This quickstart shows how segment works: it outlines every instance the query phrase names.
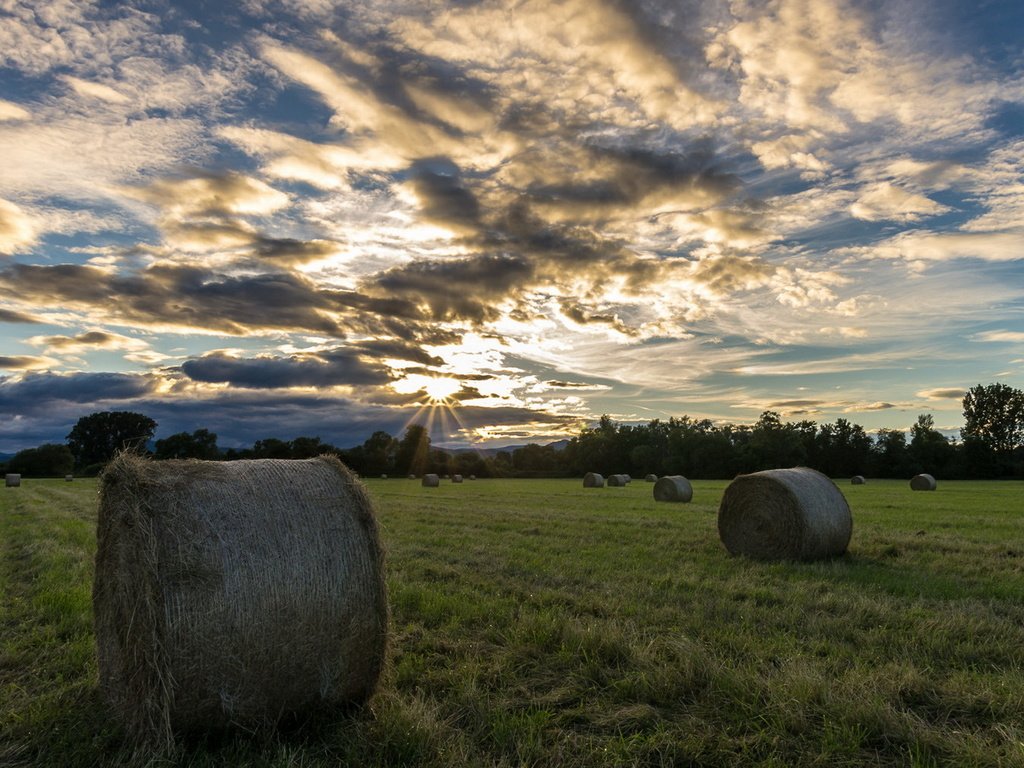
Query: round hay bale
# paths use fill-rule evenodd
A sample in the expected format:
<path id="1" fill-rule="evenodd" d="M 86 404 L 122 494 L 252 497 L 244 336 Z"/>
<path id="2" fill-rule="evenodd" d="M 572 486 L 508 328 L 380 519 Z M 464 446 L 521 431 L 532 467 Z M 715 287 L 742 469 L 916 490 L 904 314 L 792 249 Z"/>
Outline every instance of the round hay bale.
<path id="1" fill-rule="evenodd" d="M 600 488 L 605 486 L 605 479 L 601 474 L 593 472 L 589 472 L 584 475 L 583 482 L 583 488 Z"/>
<path id="2" fill-rule="evenodd" d="M 688 479 L 680 475 L 662 477 L 656 481 L 653 490 L 653 497 L 657 501 L 690 503 L 692 497 L 692 487 Z"/>
<path id="3" fill-rule="evenodd" d="M 65 475 L 65 481 L 68 482 L 72 482 L 74 479 L 74 475 L 72 474 L 69 474 Z"/>
<path id="4" fill-rule="evenodd" d="M 388 479 L 388 475 L 386 473 L 382 473 L 380 476 L 380 479 Z"/>
<path id="5" fill-rule="evenodd" d="M 438 475 L 433 473 L 429 474 L 423 474 L 421 483 L 423 487 L 439 487 L 440 480 Z"/>
<path id="6" fill-rule="evenodd" d="M 610 487 L 625 487 L 629 481 L 628 475 L 622 474 L 613 474 L 608 477 L 607 484 Z"/>
<path id="7" fill-rule="evenodd" d="M 372 504 L 360 482 L 336 458 L 328 456 L 303 460 L 191 461 L 150 461 L 125 452 L 108 465 L 101 478 L 93 604 L 101 691 L 132 737 L 142 742 L 170 745 L 177 734 L 235 725 L 256 730 L 327 707 L 363 702 L 372 695 L 378 683 L 386 652 L 388 613 L 382 552 Z"/>
<path id="8" fill-rule="evenodd" d="M 851 485 L 861 485 L 866 483 L 865 478 L 861 475 L 856 475 L 851 478 Z"/>
<path id="9" fill-rule="evenodd" d="M 645 477 L 645 481 L 648 482 L 653 482 L 651 483 L 657 482 L 658 478 L 659 477 L 655 474 L 651 473 L 652 474 L 647 474 Z"/>
<path id="10" fill-rule="evenodd" d="M 416 475 L 412 473 L 410 473 L 407 477 L 407 479 L 414 480 L 416 479 Z"/>
<path id="11" fill-rule="evenodd" d="M 912 490 L 921 491 L 934 491 L 937 487 L 937 483 L 934 477 L 929 474 L 923 473 L 914 476 L 909 483 Z"/>
<path id="12" fill-rule="evenodd" d="M 6 473 L 5 476 L 5 487 L 19 487 L 21 483 L 21 475 L 16 473 Z"/>
<path id="13" fill-rule="evenodd" d="M 451 479 L 453 483 L 463 483 L 463 476 L 460 474 L 454 474 Z"/>
<path id="14" fill-rule="evenodd" d="M 846 551 L 852 532 L 852 516 L 849 506 L 839 488 L 826 476 L 808 467 L 769 470 L 736 477 L 724 492 L 718 514 L 719 537 L 731 555 L 744 555 L 765 560 L 793 559 L 812 560 L 841 555 Z"/>
<path id="15" fill-rule="evenodd" d="M 471 481 L 475 481 L 477 478 L 475 474 L 470 474 L 468 478 Z"/>

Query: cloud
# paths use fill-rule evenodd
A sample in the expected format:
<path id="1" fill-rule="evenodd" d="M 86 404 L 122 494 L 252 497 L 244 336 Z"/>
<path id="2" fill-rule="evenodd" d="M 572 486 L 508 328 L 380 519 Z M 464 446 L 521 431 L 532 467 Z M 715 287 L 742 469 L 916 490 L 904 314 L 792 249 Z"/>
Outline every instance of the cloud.
<path id="1" fill-rule="evenodd" d="M 124 104 L 130 102 L 130 98 L 112 87 L 104 84 L 81 79 L 65 74 L 61 79 L 69 85 L 79 95 L 115 104 Z"/>
<path id="2" fill-rule="evenodd" d="M 31 370 L 46 369 L 51 367 L 57 362 L 50 358 L 45 357 L 27 356 L 0 356 L 0 369 L 15 370 Z"/>
<path id="3" fill-rule="evenodd" d="M 949 261 L 959 259 L 974 259 L 996 262 L 1016 261 L 1024 258 L 1024 232 L 1002 232 L 984 233 L 909 231 L 885 240 L 874 246 L 855 246 L 845 250 L 850 253 L 864 256 L 868 258 L 899 259 L 910 261 Z"/>
<path id="4" fill-rule="evenodd" d="M 0 408 L 9 413 L 20 415 L 36 414 L 44 412 L 55 404 L 66 403 L 85 405 L 99 409 L 98 405 L 103 402 L 132 400 L 154 391 L 155 381 L 152 377 L 128 374 L 100 372 L 78 372 L 69 374 L 46 373 L 29 373 L 19 378 L 0 380 Z"/>
<path id="5" fill-rule="evenodd" d="M 888 182 L 882 182 L 870 185 L 863 190 L 855 203 L 850 206 L 850 212 L 856 218 L 868 221 L 891 220 L 905 222 L 915 221 L 925 216 L 933 216 L 949 211 L 948 207 L 935 202 L 924 196 L 903 190 Z"/>
<path id="6" fill-rule="evenodd" d="M 12 310 L 0 308 L 0 322 L 11 323 L 17 323 L 36 324 L 42 321 L 30 315 Z"/>
<path id="7" fill-rule="evenodd" d="M 952 400 L 961 401 L 967 392 L 964 388 L 934 388 L 916 392 L 917 397 L 932 400 Z"/>
<path id="8" fill-rule="evenodd" d="M 147 186 L 124 190 L 129 194 L 143 201 L 151 203 L 161 208 L 165 215 L 174 217 L 231 215 L 266 215 L 279 210 L 288 204 L 288 196 L 259 180 L 235 172 L 209 173 L 204 172 L 180 179 L 162 179 Z"/>
<path id="9" fill-rule="evenodd" d="M 988 342 L 995 342 L 1018 343 L 1024 342 L 1024 332 L 1000 330 L 989 331 L 976 334 L 971 337 L 971 341 Z"/>
<path id="10" fill-rule="evenodd" d="M 10 254 L 28 247 L 34 243 L 36 238 L 35 227 L 31 218 L 19 207 L 8 201 L 0 199 L 0 253 Z"/>
<path id="11" fill-rule="evenodd" d="M 149 344 L 141 339 L 129 337 L 107 331 L 93 330 L 73 336 L 60 335 L 48 336 L 37 336 L 26 339 L 27 343 L 39 346 L 46 347 L 48 352 L 63 354 L 78 354 L 96 349 L 113 350 L 123 350 L 131 352 L 142 352 L 149 349 Z"/>
<path id="12" fill-rule="evenodd" d="M 0 122 L 7 121 L 16 121 L 27 120 L 31 118 L 31 114 L 28 110 L 21 106 L 12 102 L 0 99 Z"/>
<path id="13" fill-rule="evenodd" d="M 297 387 L 327 388 L 337 386 L 360 386 L 385 384 L 392 378 L 381 364 L 368 362 L 352 349 L 336 348 L 312 354 L 287 357 L 269 357 L 241 358 L 218 352 L 184 362 L 181 369 L 191 380 L 210 383 L 226 383 L 243 388 L 270 389 Z"/>

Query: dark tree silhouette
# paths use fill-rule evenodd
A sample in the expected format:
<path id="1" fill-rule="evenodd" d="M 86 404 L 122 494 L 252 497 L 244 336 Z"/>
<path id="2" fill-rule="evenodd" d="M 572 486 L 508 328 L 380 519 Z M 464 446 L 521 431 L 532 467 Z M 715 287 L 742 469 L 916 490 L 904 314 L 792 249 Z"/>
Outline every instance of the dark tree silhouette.
<path id="1" fill-rule="evenodd" d="M 140 413 L 124 411 L 106 411 L 93 413 L 79 419 L 66 438 L 77 466 L 84 467 L 105 463 L 120 451 L 139 451 L 144 449 L 148 441 L 152 439 L 158 424 L 152 419 Z"/>

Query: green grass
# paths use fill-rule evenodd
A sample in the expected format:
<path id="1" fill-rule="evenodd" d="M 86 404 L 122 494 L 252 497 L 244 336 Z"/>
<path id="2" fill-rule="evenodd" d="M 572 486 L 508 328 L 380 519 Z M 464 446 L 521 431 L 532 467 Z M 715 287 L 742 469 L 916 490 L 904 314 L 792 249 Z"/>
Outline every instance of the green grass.
<path id="1" fill-rule="evenodd" d="M 1024 766 L 1024 483 L 940 482 L 938 492 L 911 492 L 906 481 L 840 485 L 855 514 L 849 555 L 829 562 L 766 564 L 728 556 L 717 539 L 715 511 L 727 482 L 696 481 L 691 505 L 656 504 L 644 481 L 619 489 L 583 489 L 579 481 L 484 480 L 426 490 L 409 480 L 367 480 L 377 501 L 388 555 L 392 626 L 390 659 L 379 693 L 367 709 L 332 716 L 288 734 L 183 745 L 176 756 L 132 754 L 105 713 L 97 688 L 90 609 L 96 481 L 25 481 L 20 489 L 0 489 L 0 765 L 379 766 L 588 766 L 765 765 Z"/>

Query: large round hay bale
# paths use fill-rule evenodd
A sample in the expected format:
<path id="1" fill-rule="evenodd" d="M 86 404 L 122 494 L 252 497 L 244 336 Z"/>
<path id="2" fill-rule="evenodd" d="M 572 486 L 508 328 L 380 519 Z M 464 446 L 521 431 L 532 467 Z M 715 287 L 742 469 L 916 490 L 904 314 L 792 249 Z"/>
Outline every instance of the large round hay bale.
<path id="1" fill-rule="evenodd" d="M 463 483 L 463 476 L 460 474 L 454 474 L 451 479 L 453 483 Z"/>
<path id="2" fill-rule="evenodd" d="M 865 478 L 861 475 L 856 475 L 851 478 L 851 484 L 856 485 L 861 485 L 866 483 Z"/>
<path id="3" fill-rule="evenodd" d="M 5 476 L 5 487 L 19 487 L 21 483 L 21 475 L 17 473 L 6 473 Z"/>
<path id="4" fill-rule="evenodd" d="M 934 477 L 930 474 L 922 473 L 914 476 L 909 483 L 912 490 L 923 491 L 934 491 L 937 487 L 937 483 Z"/>
<path id="5" fill-rule="evenodd" d="M 659 477 L 655 474 L 651 473 L 652 474 L 648 474 L 644 477 L 646 482 L 650 482 L 652 483 L 657 482 L 658 478 Z"/>
<path id="6" fill-rule="evenodd" d="M 617 474 L 610 475 L 607 480 L 607 485 L 610 487 L 624 487 L 629 483 L 629 479 L 628 475 L 619 473 Z"/>
<path id="7" fill-rule="evenodd" d="M 583 488 L 600 488 L 605 486 L 605 479 L 601 474 L 593 472 L 589 472 L 584 475 L 583 482 Z"/>
<path id="8" fill-rule="evenodd" d="M 176 734 L 234 725 L 254 730 L 327 707 L 364 702 L 375 691 L 385 657 L 388 617 L 382 551 L 371 501 L 360 483 L 336 458 L 325 456 L 307 460 L 189 461 L 150 461 L 124 453 L 108 465 L 101 478 L 93 602 L 101 691 L 130 734 L 141 741 L 168 744 Z"/>
<path id="9" fill-rule="evenodd" d="M 437 474 L 430 473 L 428 474 L 424 474 L 422 477 L 421 483 L 423 487 L 439 487 L 440 480 Z"/>
<path id="10" fill-rule="evenodd" d="M 692 487 L 688 479 L 681 475 L 663 476 L 656 481 L 653 490 L 653 496 L 656 501 L 675 502 L 690 502 L 692 498 Z"/>
<path id="11" fill-rule="evenodd" d="M 64 478 L 66 482 L 72 482 L 74 479 L 74 475 L 72 474 L 67 474 Z"/>
<path id="12" fill-rule="evenodd" d="M 412 473 L 410 473 L 409 475 L 408 473 L 407 479 L 414 480 L 416 479 L 416 475 Z"/>
<path id="13" fill-rule="evenodd" d="M 840 555 L 846 551 L 852 532 L 852 516 L 849 506 L 839 488 L 826 476 L 809 468 L 799 467 L 788 469 L 778 469 L 737 476 L 725 490 L 718 513 L 718 527 L 721 540 L 729 552 L 766 560 L 787 559 L 811 560 Z"/>

